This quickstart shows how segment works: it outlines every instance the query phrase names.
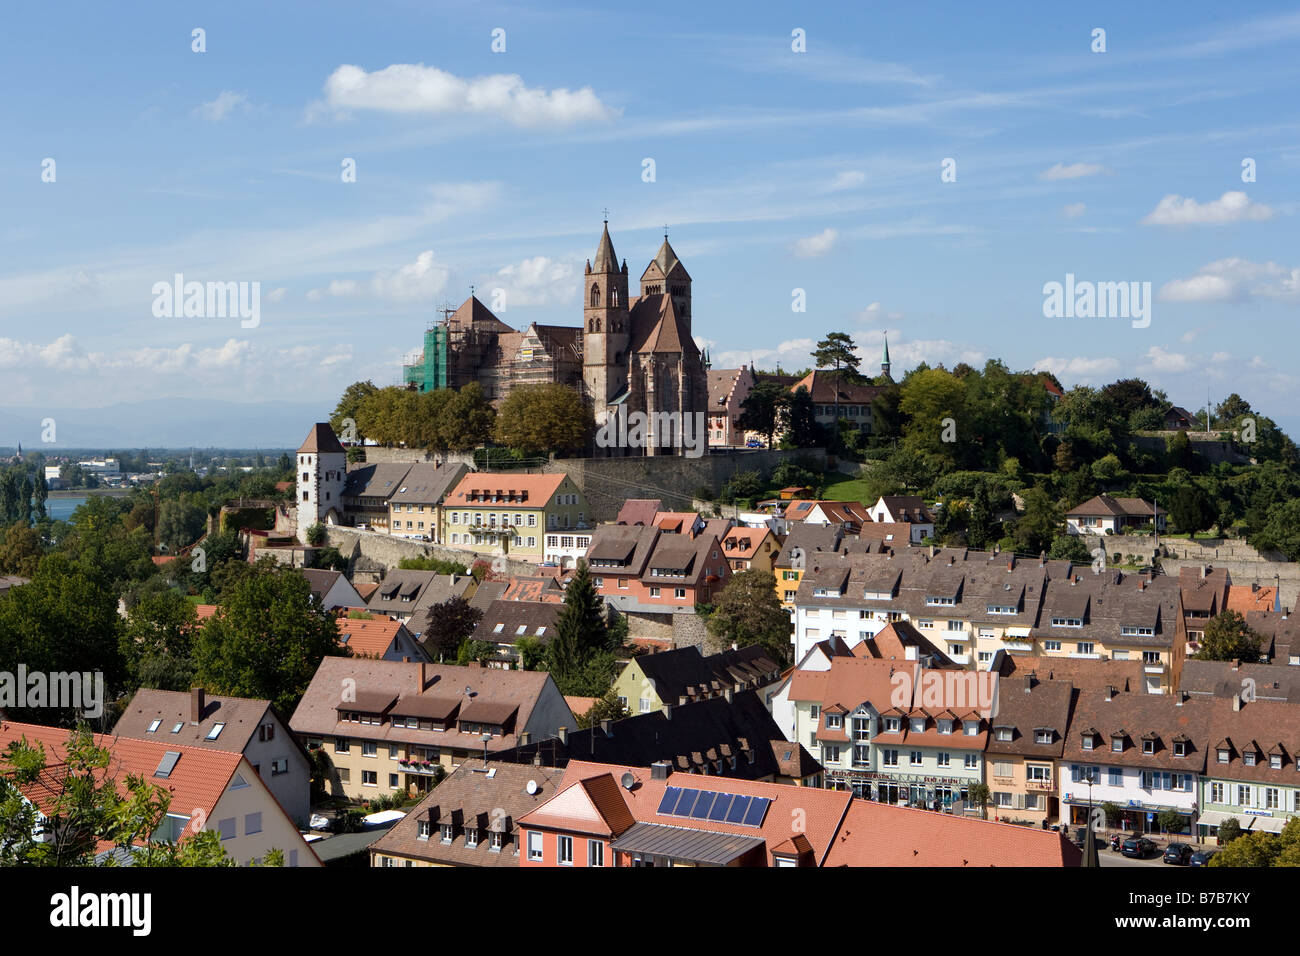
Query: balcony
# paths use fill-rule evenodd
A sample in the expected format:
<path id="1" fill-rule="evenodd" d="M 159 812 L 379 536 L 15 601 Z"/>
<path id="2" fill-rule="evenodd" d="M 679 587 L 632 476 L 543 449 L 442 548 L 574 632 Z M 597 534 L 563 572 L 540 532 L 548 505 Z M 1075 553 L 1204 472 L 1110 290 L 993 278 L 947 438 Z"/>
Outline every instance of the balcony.
<path id="1" fill-rule="evenodd" d="M 969 653 L 955 654 L 951 654 L 946 655 L 956 664 L 964 666 L 969 665 L 971 661 L 971 656 Z"/>
<path id="2" fill-rule="evenodd" d="M 1025 782 L 1026 790 L 1036 792 L 1053 792 L 1055 788 L 1054 780 L 1050 779 L 1042 780 L 1030 779 Z"/>
<path id="3" fill-rule="evenodd" d="M 1144 673 L 1149 674 L 1163 674 L 1166 669 L 1166 665 L 1162 661 L 1150 662 L 1144 662 Z"/>
<path id="4" fill-rule="evenodd" d="M 1032 642 L 1026 641 L 1021 641 L 1003 640 L 1003 647 L 1010 652 L 1030 652 L 1034 649 Z"/>

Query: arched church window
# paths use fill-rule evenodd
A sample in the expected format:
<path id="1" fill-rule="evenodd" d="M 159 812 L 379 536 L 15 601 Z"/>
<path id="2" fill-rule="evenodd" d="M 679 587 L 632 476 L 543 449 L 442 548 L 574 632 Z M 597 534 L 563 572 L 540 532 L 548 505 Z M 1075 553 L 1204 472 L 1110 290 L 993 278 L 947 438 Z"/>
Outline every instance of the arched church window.
<path id="1" fill-rule="evenodd" d="M 590 303 L 592 307 L 596 307 L 600 305 L 600 292 L 598 284 L 593 284 L 591 291 L 591 299 Z"/>
<path id="2" fill-rule="evenodd" d="M 617 289 L 613 289 L 611 293 L 611 304 L 616 307 L 619 305 L 619 293 Z"/>

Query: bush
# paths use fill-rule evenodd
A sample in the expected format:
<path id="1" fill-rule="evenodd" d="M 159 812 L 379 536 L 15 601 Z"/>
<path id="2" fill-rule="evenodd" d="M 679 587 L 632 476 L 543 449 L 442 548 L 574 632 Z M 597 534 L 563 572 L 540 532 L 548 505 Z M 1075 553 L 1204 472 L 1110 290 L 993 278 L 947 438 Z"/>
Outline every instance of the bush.
<path id="1" fill-rule="evenodd" d="M 306 535 L 307 544 L 313 547 L 319 547 L 324 544 L 326 537 L 326 529 L 322 523 L 316 522 L 307 528 Z"/>

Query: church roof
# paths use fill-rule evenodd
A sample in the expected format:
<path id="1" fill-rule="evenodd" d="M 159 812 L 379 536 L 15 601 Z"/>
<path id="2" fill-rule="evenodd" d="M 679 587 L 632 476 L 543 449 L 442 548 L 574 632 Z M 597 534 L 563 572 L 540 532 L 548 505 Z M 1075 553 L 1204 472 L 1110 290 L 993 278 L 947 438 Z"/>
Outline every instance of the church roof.
<path id="1" fill-rule="evenodd" d="M 678 270 L 678 275 L 683 276 L 689 281 L 690 277 L 665 236 L 663 243 L 643 274 L 642 279 L 652 275 L 656 272 L 666 278 L 675 270 Z"/>
<path id="2" fill-rule="evenodd" d="M 516 331 L 499 319 L 475 296 L 471 295 L 449 318 L 448 323 L 450 327 L 468 330 L 472 328 L 476 331 L 493 331 L 505 333 Z"/>
<path id="3" fill-rule="evenodd" d="M 631 311 L 633 329 L 645 332 L 633 346 L 633 351 L 640 353 L 680 353 L 684 356 L 699 357 L 699 351 L 690 334 L 689 329 L 677 311 L 670 295 L 643 296 L 637 299 Z"/>
<path id="4" fill-rule="evenodd" d="M 593 271 L 597 273 L 609 273 L 619 271 L 616 257 L 606 222 L 598 247 L 593 267 Z"/>

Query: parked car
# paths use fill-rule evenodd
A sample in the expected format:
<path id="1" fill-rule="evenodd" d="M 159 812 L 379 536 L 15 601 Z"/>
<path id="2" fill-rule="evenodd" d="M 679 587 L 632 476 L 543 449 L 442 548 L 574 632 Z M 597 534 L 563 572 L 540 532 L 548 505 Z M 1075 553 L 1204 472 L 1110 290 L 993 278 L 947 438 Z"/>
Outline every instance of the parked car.
<path id="1" fill-rule="evenodd" d="M 1167 864 L 1180 865 L 1188 865 L 1193 854 L 1193 848 L 1187 844 L 1174 842 L 1168 845 L 1163 855 L 1163 862 Z"/>
<path id="2" fill-rule="evenodd" d="M 1125 857 L 1144 858 L 1157 850 L 1154 842 L 1144 837 L 1131 837 L 1123 841 L 1121 852 Z"/>
<path id="3" fill-rule="evenodd" d="M 1218 850 L 1210 849 L 1208 850 L 1199 850 L 1192 853 L 1189 859 L 1188 866 L 1201 867 L 1208 866 L 1210 861 L 1218 852 Z"/>

